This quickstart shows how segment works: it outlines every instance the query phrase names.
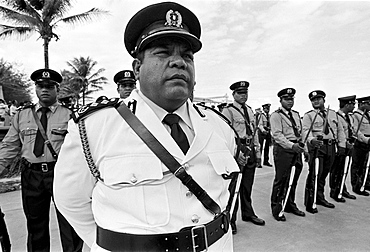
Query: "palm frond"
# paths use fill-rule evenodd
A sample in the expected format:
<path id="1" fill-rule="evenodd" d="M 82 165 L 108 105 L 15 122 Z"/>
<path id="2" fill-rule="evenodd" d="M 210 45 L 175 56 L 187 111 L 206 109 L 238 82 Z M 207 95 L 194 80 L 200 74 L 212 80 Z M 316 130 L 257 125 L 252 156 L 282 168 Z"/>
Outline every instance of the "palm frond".
<path id="1" fill-rule="evenodd" d="M 40 19 L 39 20 L 40 16 L 36 13 L 33 13 L 36 15 L 31 15 L 27 13 L 21 13 L 11 9 L 1 6 L 0 7 L 0 13 L 4 18 L 10 20 L 12 23 L 16 24 L 25 25 L 35 25 Z"/>
<path id="2" fill-rule="evenodd" d="M 59 18 L 63 17 L 63 16 L 71 7 L 71 1 L 69 0 L 48 0 L 50 1 L 45 1 L 43 10 L 42 15 L 44 20 L 48 20 L 50 22 Z"/>
<path id="3" fill-rule="evenodd" d="M 25 39 L 29 38 L 32 34 L 36 32 L 36 29 L 35 29 L 31 27 L 19 27 L 3 25 L 0 25 L 1 30 L 0 33 L 0 39 L 4 39 L 9 37 L 13 37 L 13 36 L 17 37 L 22 40 Z"/>
<path id="4" fill-rule="evenodd" d="M 71 16 L 63 18 L 57 21 L 58 22 L 63 22 L 69 24 L 82 23 L 87 21 L 91 21 L 95 18 L 99 17 L 105 14 L 109 14 L 109 12 L 96 8 L 92 8 L 92 9 L 86 12 Z"/>

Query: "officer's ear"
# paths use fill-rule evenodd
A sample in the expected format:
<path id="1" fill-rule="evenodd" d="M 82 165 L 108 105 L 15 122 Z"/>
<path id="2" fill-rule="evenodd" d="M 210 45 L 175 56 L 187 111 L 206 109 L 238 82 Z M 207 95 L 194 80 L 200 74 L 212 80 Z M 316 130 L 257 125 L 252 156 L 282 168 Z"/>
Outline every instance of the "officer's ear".
<path id="1" fill-rule="evenodd" d="M 136 58 L 135 58 L 133 62 L 132 61 L 132 66 L 136 81 L 137 80 L 139 80 L 140 70 L 141 64 L 142 64 L 140 60 Z"/>

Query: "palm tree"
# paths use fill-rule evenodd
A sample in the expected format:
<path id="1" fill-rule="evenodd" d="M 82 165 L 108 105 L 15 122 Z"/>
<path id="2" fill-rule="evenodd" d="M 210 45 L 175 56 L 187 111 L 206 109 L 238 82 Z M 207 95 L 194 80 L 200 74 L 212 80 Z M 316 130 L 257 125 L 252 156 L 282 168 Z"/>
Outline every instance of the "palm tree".
<path id="1" fill-rule="evenodd" d="M 89 57 L 85 58 L 83 57 L 79 57 L 67 62 L 67 64 L 72 70 L 70 73 L 64 72 L 65 75 L 69 75 L 69 79 L 71 84 L 76 85 L 76 81 L 80 86 L 80 93 L 82 93 L 82 104 L 85 105 L 86 96 L 92 93 L 104 89 L 101 85 L 106 84 L 108 79 L 100 75 L 106 70 L 103 68 L 99 68 L 95 73 L 93 69 L 98 63 Z"/>
<path id="2" fill-rule="evenodd" d="M 18 35 L 21 38 L 28 38 L 34 33 L 39 33 L 41 39 L 43 39 L 45 68 L 49 68 L 49 43 L 53 38 L 57 41 L 59 38 L 54 30 L 60 22 L 68 24 L 74 24 L 80 22 L 90 21 L 94 18 L 108 13 L 109 12 L 95 8 L 80 14 L 64 17 L 67 11 L 72 7 L 71 0 L 0 0 L 3 3 L 8 7 L 0 6 L 0 14 L 6 19 L 15 25 L 10 25 L 0 24 L 0 38 L 4 38 Z"/>

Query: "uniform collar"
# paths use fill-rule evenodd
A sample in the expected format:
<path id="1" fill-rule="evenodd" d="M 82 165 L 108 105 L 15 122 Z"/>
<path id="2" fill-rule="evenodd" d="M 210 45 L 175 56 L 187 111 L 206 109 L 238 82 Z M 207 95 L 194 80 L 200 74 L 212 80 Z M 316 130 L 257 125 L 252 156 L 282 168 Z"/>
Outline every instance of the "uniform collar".
<path id="1" fill-rule="evenodd" d="M 283 107 L 280 107 L 280 109 L 284 112 L 288 114 L 290 112 L 288 111 L 292 112 L 292 110 L 288 110 Z"/>
<path id="2" fill-rule="evenodd" d="M 239 103 L 235 101 L 234 100 L 233 105 L 239 108 L 242 108 L 242 104 Z M 247 106 L 245 102 L 244 105 L 245 106 Z"/>
<path id="3" fill-rule="evenodd" d="M 55 111 L 59 105 L 59 104 L 60 103 L 56 102 L 50 106 L 48 106 L 48 107 L 53 114 Z M 37 111 L 42 107 L 40 103 L 37 103 L 35 106 L 35 110 Z"/>
<path id="4" fill-rule="evenodd" d="M 163 121 L 164 117 L 168 114 L 168 112 L 156 104 L 147 97 L 140 91 L 138 91 L 138 95 L 144 100 L 153 111 L 159 119 L 161 121 Z M 193 128 L 192 125 L 189 114 L 188 109 L 188 103 L 186 102 L 181 106 L 178 109 L 172 113 L 175 114 L 176 114 L 181 117 L 181 118 L 188 127 L 192 129 Z"/>

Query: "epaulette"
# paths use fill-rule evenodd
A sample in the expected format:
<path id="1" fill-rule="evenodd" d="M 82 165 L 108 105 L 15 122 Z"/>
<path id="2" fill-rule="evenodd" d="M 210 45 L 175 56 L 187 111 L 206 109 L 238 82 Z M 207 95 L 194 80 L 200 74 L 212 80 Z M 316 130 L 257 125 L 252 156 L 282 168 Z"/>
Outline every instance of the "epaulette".
<path id="1" fill-rule="evenodd" d="M 194 109 L 196 110 L 199 115 L 203 118 L 206 117 L 206 116 L 196 104 L 193 104 Z M 205 108 L 204 106 L 206 106 L 202 104 L 198 104 L 199 105 L 200 105 L 202 109 L 206 109 Z"/>
<path id="2" fill-rule="evenodd" d="M 104 100 L 103 100 L 99 102 L 94 102 L 90 104 L 84 106 L 79 109 L 72 114 L 72 119 L 76 122 L 74 123 L 78 123 L 79 120 L 101 109 L 109 107 L 115 107 L 119 105 L 120 103 L 120 99 L 118 98 L 110 98 L 112 99 Z"/>
<path id="3" fill-rule="evenodd" d="M 295 110 L 292 109 L 291 111 L 299 115 L 299 112 Z"/>
<path id="4" fill-rule="evenodd" d="M 229 107 L 233 106 L 233 103 L 229 103 L 224 107 Z"/>
<path id="5" fill-rule="evenodd" d="M 279 108 L 275 111 L 273 111 L 277 113 L 282 112 L 281 108 Z"/>
<path id="6" fill-rule="evenodd" d="M 36 104 L 29 104 L 25 106 L 23 106 L 20 110 L 20 111 L 23 110 L 35 107 Z"/>

